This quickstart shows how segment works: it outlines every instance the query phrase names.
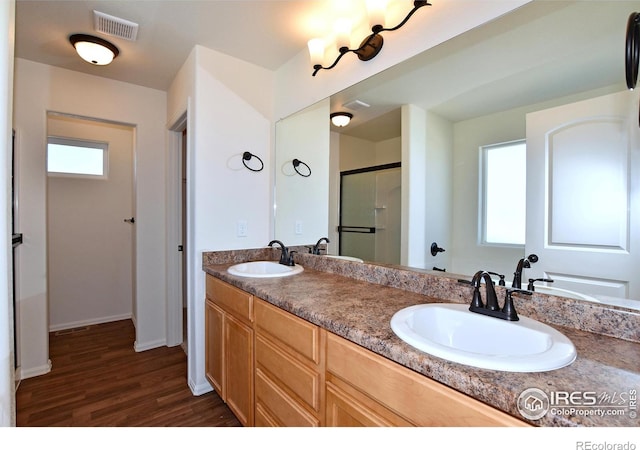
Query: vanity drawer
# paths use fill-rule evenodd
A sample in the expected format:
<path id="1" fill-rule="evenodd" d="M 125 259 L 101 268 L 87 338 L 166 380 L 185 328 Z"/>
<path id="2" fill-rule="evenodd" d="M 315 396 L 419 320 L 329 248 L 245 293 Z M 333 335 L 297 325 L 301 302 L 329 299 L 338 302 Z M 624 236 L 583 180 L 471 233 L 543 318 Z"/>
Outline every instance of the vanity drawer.
<path id="1" fill-rule="evenodd" d="M 255 349 L 256 361 L 256 365 L 268 373 L 270 378 L 273 378 L 275 382 L 288 391 L 300 401 L 314 411 L 319 412 L 320 407 L 321 378 L 320 374 L 308 368 L 304 365 L 286 355 L 278 347 L 262 337 L 258 334 L 256 337 L 256 345 Z"/>
<path id="2" fill-rule="evenodd" d="M 294 401 L 275 383 L 259 369 L 257 369 L 255 380 L 256 408 L 260 413 L 259 425 L 264 426 L 272 426 L 276 423 L 281 426 L 302 427 L 316 427 L 320 426 L 320 421 L 302 408 Z"/>
<path id="3" fill-rule="evenodd" d="M 320 328 L 262 300 L 258 300 L 255 305 L 255 316 L 256 328 L 261 330 L 274 338 L 280 343 L 288 347 L 296 357 L 301 357 L 315 364 L 320 364 Z"/>
<path id="4" fill-rule="evenodd" d="M 216 304 L 225 310 L 231 313 L 236 317 L 250 323 L 253 321 L 253 297 L 252 295 L 233 286 L 223 282 L 216 278 L 207 274 L 206 279 L 206 296 Z"/>

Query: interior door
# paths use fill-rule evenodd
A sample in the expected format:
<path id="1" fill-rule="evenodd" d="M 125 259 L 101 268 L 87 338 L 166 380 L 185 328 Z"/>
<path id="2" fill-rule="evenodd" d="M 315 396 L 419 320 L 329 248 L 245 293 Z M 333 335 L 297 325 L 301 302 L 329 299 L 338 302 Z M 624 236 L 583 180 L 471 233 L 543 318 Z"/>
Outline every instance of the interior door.
<path id="1" fill-rule="evenodd" d="M 91 324 L 131 318 L 134 311 L 134 258 L 135 226 L 133 195 L 133 155 L 134 133 L 132 126 L 107 123 L 54 114 L 50 114 L 47 121 L 48 135 L 71 139 L 79 142 L 90 141 L 108 143 L 107 175 L 99 179 L 83 176 L 49 175 L 47 181 L 47 209 L 49 325 L 51 330 L 60 330 Z"/>
<path id="2" fill-rule="evenodd" d="M 638 93 L 625 91 L 529 114 L 527 118 L 527 213 L 526 254 L 536 253 L 540 259 L 527 270 L 527 277 L 554 279 L 553 286 L 595 295 L 640 299 L 640 281 L 637 276 L 640 265 L 640 216 L 640 136 L 638 122 Z"/>

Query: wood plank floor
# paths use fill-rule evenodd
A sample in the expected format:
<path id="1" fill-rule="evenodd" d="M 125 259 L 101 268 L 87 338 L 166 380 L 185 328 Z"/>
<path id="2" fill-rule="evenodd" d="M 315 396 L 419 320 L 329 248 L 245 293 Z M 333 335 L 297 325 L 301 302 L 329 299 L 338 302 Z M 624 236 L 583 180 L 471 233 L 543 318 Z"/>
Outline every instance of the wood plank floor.
<path id="1" fill-rule="evenodd" d="M 240 425 L 234 415 L 215 392 L 194 397 L 187 384 L 186 375 L 186 355 L 180 346 L 159 348 L 136 353 L 133 348 L 135 337 L 134 326 L 129 319 L 50 334 L 50 355 L 53 370 L 48 374 L 24 380 L 20 384 L 16 395 L 17 427 L 98 427 L 105 426 L 128 427 L 235 427 Z"/>

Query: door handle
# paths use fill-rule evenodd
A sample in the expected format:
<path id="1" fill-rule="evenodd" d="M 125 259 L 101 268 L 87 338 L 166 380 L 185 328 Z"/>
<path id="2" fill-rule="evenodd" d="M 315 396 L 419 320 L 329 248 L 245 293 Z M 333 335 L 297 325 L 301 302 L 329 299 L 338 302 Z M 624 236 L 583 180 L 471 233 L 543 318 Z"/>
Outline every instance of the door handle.
<path id="1" fill-rule="evenodd" d="M 129 224 L 133 224 L 135 223 L 135 219 L 136 218 L 132 217 L 129 219 L 124 219 L 124 222 L 131 223 Z"/>

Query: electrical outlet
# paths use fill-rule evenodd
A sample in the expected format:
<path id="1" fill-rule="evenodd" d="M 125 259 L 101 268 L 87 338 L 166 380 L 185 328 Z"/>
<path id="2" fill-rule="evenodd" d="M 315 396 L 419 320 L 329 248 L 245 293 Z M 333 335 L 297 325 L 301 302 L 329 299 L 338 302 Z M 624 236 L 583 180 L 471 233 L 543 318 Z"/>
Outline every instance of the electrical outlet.
<path id="1" fill-rule="evenodd" d="M 303 233 L 302 229 L 303 231 L 302 221 L 297 220 L 295 223 L 295 234 L 298 235 L 302 235 Z"/>
<path id="2" fill-rule="evenodd" d="M 248 232 L 248 228 L 247 221 L 245 220 L 238 220 L 237 225 L 237 237 L 246 237 Z"/>

